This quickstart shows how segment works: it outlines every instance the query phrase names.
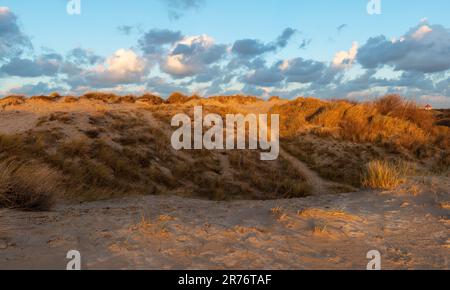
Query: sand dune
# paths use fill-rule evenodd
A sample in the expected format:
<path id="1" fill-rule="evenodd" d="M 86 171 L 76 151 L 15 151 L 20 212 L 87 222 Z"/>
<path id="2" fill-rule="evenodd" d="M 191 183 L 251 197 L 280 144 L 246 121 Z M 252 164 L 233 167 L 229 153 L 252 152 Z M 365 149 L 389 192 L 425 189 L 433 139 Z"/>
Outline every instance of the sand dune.
<path id="1" fill-rule="evenodd" d="M 56 171 L 61 177 L 62 188 L 54 207 L 47 211 L 33 212 L 0 208 L 0 269 L 65 269 L 68 250 L 81 251 L 83 269 L 365 269 L 368 262 L 365 255 L 371 250 L 381 251 L 383 269 L 448 269 L 450 254 L 449 224 L 450 182 L 448 171 L 448 137 L 445 127 L 433 127 L 427 141 L 420 139 L 425 129 L 413 122 L 392 115 L 385 116 L 363 106 L 344 103 L 330 103 L 314 100 L 298 101 L 219 98 L 206 100 L 194 98 L 177 103 L 158 103 L 153 98 L 128 100 L 74 99 L 0 100 L 0 160 L 32 161 Z M 281 155 L 279 161 L 261 165 L 250 152 L 194 152 L 176 151 L 170 148 L 170 117 L 177 112 L 192 113 L 193 105 L 202 105 L 208 111 L 224 114 L 231 112 L 248 113 L 280 112 L 290 117 L 282 123 Z M 415 173 L 405 173 L 404 182 L 394 189 L 364 189 L 359 175 L 366 164 L 375 159 L 414 163 Z M 373 136 L 363 133 L 356 139 L 341 132 L 354 111 L 375 114 L 369 128 L 381 130 L 377 140 L 370 141 Z M 391 118 L 403 127 L 392 136 L 388 134 Z M 412 133 L 418 136 L 414 144 L 409 142 Z M 385 127 L 376 127 L 379 119 L 383 119 Z"/>

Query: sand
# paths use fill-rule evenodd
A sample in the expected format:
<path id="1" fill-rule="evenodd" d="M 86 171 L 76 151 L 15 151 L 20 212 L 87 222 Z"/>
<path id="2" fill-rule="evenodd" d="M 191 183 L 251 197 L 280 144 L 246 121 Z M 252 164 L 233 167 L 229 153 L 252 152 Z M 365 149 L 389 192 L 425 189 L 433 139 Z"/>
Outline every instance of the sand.
<path id="1" fill-rule="evenodd" d="M 156 196 L 134 197 L 74 205 L 70 204 L 59 204 L 53 212 L 31 213 L 0 209 L 0 269 L 66 269 L 66 253 L 70 250 L 78 250 L 82 255 L 82 269 L 365 269 L 368 262 L 365 255 L 372 250 L 377 250 L 382 254 L 382 269 L 449 269 L 450 253 L 449 209 L 445 205 L 450 202 L 449 178 L 429 178 L 410 182 L 395 192 L 376 192 L 370 191 L 345 194 L 313 196 L 308 198 L 291 200 L 216 202 L 168 196 Z"/>

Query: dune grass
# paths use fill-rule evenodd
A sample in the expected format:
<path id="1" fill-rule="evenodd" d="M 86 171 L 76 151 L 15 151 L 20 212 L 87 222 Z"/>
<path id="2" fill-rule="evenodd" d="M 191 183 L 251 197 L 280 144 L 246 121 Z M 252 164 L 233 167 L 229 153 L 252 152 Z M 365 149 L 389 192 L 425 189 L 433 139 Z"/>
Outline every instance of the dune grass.
<path id="1" fill-rule="evenodd" d="M 111 108 L 121 108 L 115 104 L 132 104 L 136 102 L 147 104 L 143 111 L 123 110 L 106 110 L 93 115 L 81 116 L 87 120 L 86 128 L 78 128 L 80 115 L 61 112 L 52 112 L 40 118 L 36 128 L 25 133 L 0 137 L 0 160 L 3 170 L 1 206 L 31 209 L 48 208 L 52 202 L 46 203 L 46 197 L 53 187 L 44 190 L 37 187 L 37 194 L 30 189 L 33 180 L 39 177 L 35 174 L 26 174 L 41 165 L 44 180 L 53 176 L 51 172 L 61 175 L 63 192 L 68 196 L 78 197 L 82 200 L 93 200 L 136 193 L 142 194 L 174 193 L 184 196 L 205 198 L 214 200 L 295 198 L 310 195 L 310 186 L 281 158 L 276 162 L 260 163 L 258 152 L 238 151 L 229 152 L 193 151 L 174 152 L 170 145 L 170 117 L 179 112 L 192 113 L 192 108 L 186 104 L 200 97 L 173 93 L 167 101 L 148 93 L 140 97 L 99 93 L 88 93 L 81 97 L 40 96 L 31 100 L 42 102 L 79 102 L 84 99 L 111 104 Z M 292 101 L 276 102 L 270 113 L 279 113 L 281 118 L 280 127 L 283 147 L 325 179 L 352 186 L 385 189 L 394 188 L 400 184 L 409 170 L 405 164 L 384 160 L 412 160 L 436 172 L 449 172 L 450 128 L 436 125 L 433 114 L 395 95 L 390 95 L 373 102 L 360 103 L 342 100 L 327 101 L 310 98 L 299 98 Z M 238 113 L 241 105 L 250 105 L 265 101 L 256 97 L 236 96 L 215 96 L 212 103 L 202 99 L 206 111 L 219 114 Z M 19 105 L 29 100 L 19 96 L 11 96 L 0 101 L 0 107 Z M 149 111 L 158 122 L 152 125 L 142 114 Z M 25 180 L 27 176 L 31 179 L 13 187 L 11 180 Z M 22 192 L 32 192 L 29 200 Z M 67 132 L 75 132 L 74 136 L 68 136 Z M 11 157 L 18 161 L 10 163 Z M 16 193 L 10 188 L 18 188 Z"/>
<path id="2" fill-rule="evenodd" d="M 56 195 L 61 191 L 60 182 L 60 176 L 56 171 L 45 165 L 31 162 L 20 162 L 13 160 L 5 161 L 0 164 L 0 207 L 6 208 L 19 209 L 29 211 L 44 211 L 49 210 L 52 206 Z"/>
<path id="3" fill-rule="evenodd" d="M 363 177 L 362 183 L 366 188 L 377 189 L 382 189 L 387 190 L 392 189 L 397 187 L 404 182 L 405 176 L 409 170 L 408 166 L 404 163 L 395 163 L 384 160 L 376 160 L 369 162 L 366 166 L 365 171 Z"/>

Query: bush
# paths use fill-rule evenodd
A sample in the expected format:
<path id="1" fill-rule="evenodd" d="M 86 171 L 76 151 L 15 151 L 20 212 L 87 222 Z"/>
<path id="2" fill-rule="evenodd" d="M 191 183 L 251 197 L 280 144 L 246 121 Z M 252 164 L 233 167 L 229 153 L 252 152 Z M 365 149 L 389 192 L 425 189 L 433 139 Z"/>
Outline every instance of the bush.
<path id="1" fill-rule="evenodd" d="M 403 99 L 401 96 L 397 95 L 387 95 L 375 101 L 375 105 L 379 113 L 383 115 L 389 115 L 397 111 L 403 107 L 404 103 Z"/>
<path id="2" fill-rule="evenodd" d="M 41 164 L 12 161 L 4 161 L 0 166 L 0 207 L 18 209 L 30 211 L 48 211 L 52 206 L 59 187 L 59 176 L 57 172 L 46 166 Z"/>
<path id="3" fill-rule="evenodd" d="M 172 93 L 167 100 L 167 103 L 170 104 L 183 104 L 189 101 L 190 100 L 189 97 L 181 93 L 177 92 L 173 93 Z"/>
<path id="4" fill-rule="evenodd" d="M 80 99 L 85 99 L 92 100 L 101 101 L 105 103 L 112 104 L 116 104 L 120 103 L 121 99 L 120 96 L 111 93 L 95 92 L 91 92 L 83 95 Z"/>
<path id="5" fill-rule="evenodd" d="M 392 189 L 400 185 L 403 181 L 403 174 L 405 169 L 396 164 L 383 160 L 376 160 L 368 163 L 364 172 L 363 177 L 362 183 L 364 187 L 375 189 Z"/>
<path id="6" fill-rule="evenodd" d="M 157 96 L 150 94 L 145 94 L 143 95 L 137 99 L 138 101 L 150 104 L 151 105 L 160 105 L 164 102 L 163 99 L 158 96 Z"/>

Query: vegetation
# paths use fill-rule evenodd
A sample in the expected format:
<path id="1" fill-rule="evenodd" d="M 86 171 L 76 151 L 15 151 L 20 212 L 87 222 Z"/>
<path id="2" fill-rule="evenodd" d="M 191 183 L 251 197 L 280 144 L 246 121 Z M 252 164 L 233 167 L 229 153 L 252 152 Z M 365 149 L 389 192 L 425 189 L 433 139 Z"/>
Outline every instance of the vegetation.
<path id="1" fill-rule="evenodd" d="M 181 112 L 192 114 L 193 100 L 202 104 L 205 111 L 222 115 L 240 112 L 244 107 L 253 108 L 264 100 L 255 97 L 237 96 L 215 96 L 207 100 L 174 92 L 167 100 L 147 93 L 139 97 L 100 93 L 88 93 L 81 97 L 55 95 L 30 98 L 38 107 L 41 102 L 67 104 L 87 101 L 101 103 L 99 107 L 104 108 L 93 113 L 73 111 L 53 110 L 41 115 L 33 129 L 12 135 L 0 135 L 0 206 L 33 210 L 47 210 L 56 196 L 63 196 L 85 201 L 132 194 L 156 194 L 165 193 L 216 200 L 243 199 L 270 199 L 303 197 L 310 195 L 311 187 L 303 176 L 281 157 L 277 161 L 260 163 L 258 151 L 174 151 L 170 145 L 170 117 Z M 348 186 L 386 189 L 395 187 L 410 173 L 411 164 L 416 164 L 422 171 L 448 175 L 450 163 L 450 128 L 445 126 L 448 111 L 427 111 L 393 94 L 372 102 L 359 103 L 342 100 L 325 101 L 311 98 L 299 98 L 290 102 L 276 97 L 271 98 L 271 113 L 280 113 L 281 145 L 286 151 L 306 164 L 324 179 Z M 29 102 L 23 96 L 11 96 L 0 100 L 0 108 L 4 110 Z M 126 104 L 137 108 L 129 110 L 114 104 Z M 110 108 L 102 104 L 113 104 Z"/>
<path id="2" fill-rule="evenodd" d="M 45 165 L 31 162 L 21 162 L 11 159 L 0 163 L 0 207 L 26 210 L 33 211 L 42 211 L 49 210 L 53 204 L 55 196 L 62 190 L 59 183 L 60 175 L 54 170 Z"/>
<path id="3" fill-rule="evenodd" d="M 397 164 L 384 160 L 375 160 L 370 162 L 366 166 L 365 171 L 363 177 L 362 183 L 365 187 L 375 189 L 386 189 L 386 190 L 394 188 L 401 184 L 404 180 L 405 175 L 409 172 L 408 166 L 403 163 L 397 163 Z"/>

